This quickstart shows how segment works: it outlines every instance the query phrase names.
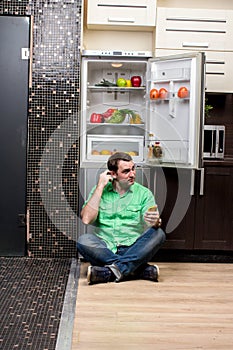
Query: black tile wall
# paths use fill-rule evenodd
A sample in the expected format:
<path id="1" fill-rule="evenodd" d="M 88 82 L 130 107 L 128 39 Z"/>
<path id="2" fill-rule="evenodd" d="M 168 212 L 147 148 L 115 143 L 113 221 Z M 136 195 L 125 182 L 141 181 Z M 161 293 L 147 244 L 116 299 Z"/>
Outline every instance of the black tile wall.
<path id="1" fill-rule="evenodd" d="M 33 257 L 71 257 L 76 256 L 76 240 L 78 232 L 78 152 L 79 146 L 78 133 L 80 70 L 81 14 L 81 0 L 9 0 L 0 2 L 0 15 L 10 15 L 31 16 L 32 32 L 32 57 L 31 82 L 29 90 L 28 139 L 27 192 L 27 210 L 28 224 L 27 235 L 29 255 Z"/>

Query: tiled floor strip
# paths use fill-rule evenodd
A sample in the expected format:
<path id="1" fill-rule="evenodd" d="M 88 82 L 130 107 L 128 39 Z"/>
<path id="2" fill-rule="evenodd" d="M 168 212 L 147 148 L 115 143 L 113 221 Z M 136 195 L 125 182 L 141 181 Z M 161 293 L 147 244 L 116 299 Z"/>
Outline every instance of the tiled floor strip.
<path id="1" fill-rule="evenodd" d="M 54 350 L 56 345 L 67 285 L 69 278 L 72 259 L 66 259 L 15 257 L 0 257 L 0 348 L 3 350 L 12 350 L 16 348 L 20 350 Z"/>
<path id="2" fill-rule="evenodd" d="M 59 328 L 56 346 L 56 350 L 71 350 L 72 341 L 73 327 L 75 312 L 76 301 L 78 285 L 78 281 L 80 272 L 80 264 L 76 259 L 72 259 L 71 267 L 65 295 L 62 313 Z"/>

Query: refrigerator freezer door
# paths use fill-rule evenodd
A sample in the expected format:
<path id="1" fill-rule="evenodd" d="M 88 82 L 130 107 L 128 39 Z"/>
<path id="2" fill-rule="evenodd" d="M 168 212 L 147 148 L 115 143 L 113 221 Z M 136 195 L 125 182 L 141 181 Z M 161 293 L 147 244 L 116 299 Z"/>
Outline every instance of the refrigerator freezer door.
<path id="1" fill-rule="evenodd" d="M 152 164 L 156 164 L 157 160 L 153 155 L 153 151 L 156 142 L 160 145 L 162 156 L 160 159 L 159 164 L 163 166 L 170 166 L 185 167 L 193 169 L 197 169 L 201 167 L 202 163 L 202 141 L 204 118 L 203 119 L 204 107 L 204 53 L 191 53 L 191 54 L 162 57 L 153 59 L 149 59 L 147 73 L 147 98 L 148 134 L 146 143 L 148 148 L 152 149 L 151 156 L 146 160 Z"/>

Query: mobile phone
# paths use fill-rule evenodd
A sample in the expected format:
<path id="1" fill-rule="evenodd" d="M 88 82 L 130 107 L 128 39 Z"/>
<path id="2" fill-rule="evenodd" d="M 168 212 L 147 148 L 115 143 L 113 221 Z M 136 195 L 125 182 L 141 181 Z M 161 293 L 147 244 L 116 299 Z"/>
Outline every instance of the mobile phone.
<path id="1" fill-rule="evenodd" d="M 112 182 L 113 180 L 113 178 L 111 178 L 110 177 L 109 182 Z M 109 172 L 107 172 L 107 175 L 111 175 L 111 173 Z"/>
<path id="2" fill-rule="evenodd" d="M 150 212 L 155 212 L 157 210 L 157 206 L 152 206 L 150 207 L 149 207 L 147 211 Z"/>

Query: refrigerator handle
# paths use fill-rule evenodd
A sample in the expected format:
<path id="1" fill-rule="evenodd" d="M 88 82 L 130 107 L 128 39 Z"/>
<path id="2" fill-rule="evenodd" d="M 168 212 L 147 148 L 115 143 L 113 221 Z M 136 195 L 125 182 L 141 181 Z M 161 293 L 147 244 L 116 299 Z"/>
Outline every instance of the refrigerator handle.
<path id="1" fill-rule="evenodd" d="M 201 168 L 200 171 L 200 188 L 199 193 L 200 195 L 204 195 L 204 168 Z"/>
<path id="2" fill-rule="evenodd" d="M 195 169 L 192 169 L 191 172 L 191 180 L 190 191 L 190 195 L 193 196 L 194 194 L 195 177 Z"/>

